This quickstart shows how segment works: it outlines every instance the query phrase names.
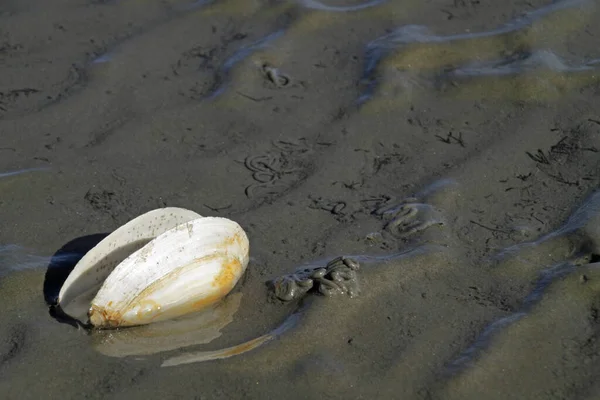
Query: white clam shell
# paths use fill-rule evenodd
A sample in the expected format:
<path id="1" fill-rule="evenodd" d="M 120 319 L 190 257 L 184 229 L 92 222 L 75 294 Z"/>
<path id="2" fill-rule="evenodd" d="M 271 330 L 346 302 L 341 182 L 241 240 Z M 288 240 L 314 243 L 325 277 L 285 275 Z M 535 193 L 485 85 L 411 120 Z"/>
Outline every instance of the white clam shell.
<path id="1" fill-rule="evenodd" d="M 203 309 L 219 301 L 231 291 L 246 269 L 249 259 L 249 241 L 243 229 L 235 222 L 224 218 L 204 217 L 181 224 L 165 232 L 129 256 L 112 271 L 92 301 L 89 313 L 90 322 L 97 327 L 115 327 L 141 325 L 174 318 Z"/>
<path id="2" fill-rule="evenodd" d="M 173 207 L 166 207 L 148 212 L 139 216 L 120 227 L 102 240 L 82 258 L 68 276 L 59 293 L 58 303 L 68 315 L 79 314 L 74 309 L 71 313 L 69 309 L 77 308 L 74 299 L 88 298 L 88 303 L 83 310 L 84 316 L 89 306 L 89 301 L 101 285 L 112 272 L 117 265 L 127 257 L 159 235 L 180 224 L 195 219 L 202 218 L 199 214 L 186 209 Z"/>

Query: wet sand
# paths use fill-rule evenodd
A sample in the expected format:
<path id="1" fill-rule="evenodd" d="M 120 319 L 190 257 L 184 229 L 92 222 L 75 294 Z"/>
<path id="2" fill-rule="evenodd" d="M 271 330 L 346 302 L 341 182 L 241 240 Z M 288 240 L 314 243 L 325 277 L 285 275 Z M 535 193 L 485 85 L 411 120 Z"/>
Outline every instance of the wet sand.
<path id="1" fill-rule="evenodd" d="M 600 12 L 595 1 L 427 1 L 162 1 L 29 1 L 4 1 L 0 7 L 0 222 L 0 396 L 4 399 L 45 398 L 184 398 L 519 399 L 596 399 L 600 397 L 600 247 L 600 114 L 597 105 L 600 88 Z M 164 206 L 186 207 L 204 216 L 223 216 L 239 222 L 250 238 L 251 262 L 227 303 L 211 315 L 182 323 L 126 332 L 88 332 L 51 315 L 48 308 L 70 268 L 103 236 L 145 211 Z M 267 282 L 308 266 L 321 266 L 340 255 L 358 260 L 358 295 L 326 297 L 314 292 L 288 304 L 274 300 Z"/>

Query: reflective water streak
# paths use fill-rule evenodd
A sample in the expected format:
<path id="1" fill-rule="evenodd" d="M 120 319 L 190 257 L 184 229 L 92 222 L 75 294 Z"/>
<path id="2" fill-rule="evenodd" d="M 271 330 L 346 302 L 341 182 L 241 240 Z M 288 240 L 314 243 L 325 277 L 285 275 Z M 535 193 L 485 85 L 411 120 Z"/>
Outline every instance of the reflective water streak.
<path id="1" fill-rule="evenodd" d="M 227 86 L 226 80 L 228 79 L 230 73 L 234 66 L 258 50 L 263 49 L 268 47 L 269 43 L 280 37 L 284 34 L 285 30 L 279 30 L 264 37 L 247 46 L 237 50 L 233 55 L 224 62 L 220 74 L 220 80 L 221 84 L 214 89 L 214 91 L 207 96 L 209 100 L 218 96 L 224 92 Z"/>
<path id="2" fill-rule="evenodd" d="M 203 351 L 187 353 L 179 356 L 172 357 L 164 361 L 161 365 L 163 367 L 177 366 L 178 365 L 222 359 L 228 358 L 246 353 L 259 347 L 271 341 L 289 330 L 297 324 L 301 316 L 301 310 L 289 316 L 284 322 L 271 332 L 248 341 L 241 344 L 226 348 L 212 351 Z"/>
<path id="3" fill-rule="evenodd" d="M 13 272 L 36 269 L 46 269 L 51 262 L 55 263 L 70 262 L 81 257 L 81 254 L 69 253 L 53 257 L 37 255 L 22 246 L 12 244 L 0 245 L 0 277 L 7 275 Z"/>
<path id="4" fill-rule="evenodd" d="M 472 63 L 467 66 L 457 68 L 448 73 L 450 75 L 460 77 L 492 76 L 503 75 L 510 75 L 522 72 L 530 71 L 542 68 L 558 72 L 577 72 L 595 70 L 599 68 L 595 65 L 600 63 L 600 59 L 596 59 L 589 61 L 584 64 L 575 66 L 568 65 L 561 58 L 548 49 L 525 54 L 521 54 L 519 58 L 513 59 L 506 59 L 498 61 L 488 62 L 476 62 Z"/>
<path id="5" fill-rule="evenodd" d="M 472 365 L 476 360 L 478 353 L 489 345 L 493 335 L 509 325 L 518 321 L 527 315 L 534 305 L 536 305 L 541 298 L 545 290 L 555 279 L 566 275 L 574 270 L 575 266 L 569 263 L 562 263 L 549 268 L 542 272 L 534 288 L 528 296 L 526 297 L 520 310 L 512 314 L 495 321 L 486 327 L 473 344 L 460 354 L 456 359 L 446 366 L 446 373 L 451 374 L 455 374 Z"/>
<path id="6" fill-rule="evenodd" d="M 592 5 L 588 0 L 568 0 L 561 1 L 528 13 L 521 17 L 507 23 L 502 27 L 488 31 L 473 33 L 462 33 L 444 36 L 436 35 L 426 26 L 418 25 L 409 25 L 403 26 L 396 30 L 369 43 L 366 49 L 366 63 L 364 71 L 365 75 L 370 74 L 379 62 L 390 50 L 394 50 L 403 45 L 414 43 L 419 43 L 423 44 L 432 43 L 444 43 L 487 38 L 509 33 L 513 33 L 529 26 L 535 22 L 556 12 L 584 5 Z"/>
<path id="7" fill-rule="evenodd" d="M 564 261 L 556 264 L 549 268 L 542 271 L 533 289 L 524 300 L 521 309 L 514 313 L 498 320 L 489 325 L 480 335 L 472 345 L 447 367 L 449 373 L 455 373 L 468 366 L 475 360 L 479 352 L 488 345 L 493 335 L 503 328 L 519 320 L 528 314 L 534 305 L 539 302 L 546 288 L 556 279 L 566 275 L 577 268 L 576 262 Z M 589 196 L 579 208 L 575 210 L 565 224 L 558 229 L 534 241 L 513 246 L 502 251 L 494 258 L 498 261 L 503 260 L 510 256 L 515 256 L 525 249 L 531 248 L 542 245 L 549 240 L 568 234 L 583 228 L 588 228 L 583 234 L 587 236 L 582 242 L 589 240 L 596 242 L 596 247 L 600 242 L 600 190 Z M 573 256 L 576 260 L 579 255 L 579 249 L 575 248 Z M 600 268 L 600 263 L 587 265 Z M 527 263 L 527 261 L 517 257 L 519 261 Z"/>
<path id="8" fill-rule="evenodd" d="M 40 168 L 35 168 L 23 169 L 19 170 L 0 173 L 0 178 L 3 178 L 22 174 L 30 172 L 41 171 L 49 170 L 51 168 L 38 167 Z"/>
<path id="9" fill-rule="evenodd" d="M 587 230 L 586 234 L 596 241 L 596 251 L 600 251 L 600 191 L 597 191 L 588 197 L 583 203 L 569 218 L 560 228 L 547 234 L 536 240 L 511 246 L 503 250 L 496 255 L 495 260 L 498 261 L 517 254 L 525 248 L 531 248 L 539 245 L 551 239 L 575 232 L 583 228 Z"/>
<path id="10" fill-rule="evenodd" d="M 419 77 L 414 75 L 425 71 L 442 72 L 449 66 L 458 68 L 475 60 L 484 60 L 494 63 L 504 53 L 513 53 L 531 49 L 538 41 L 561 37 L 574 30 L 584 29 L 580 20 L 590 15 L 590 11 L 582 6 L 595 7 L 594 3 L 587 0 L 568 0 L 560 1 L 526 14 L 507 23 L 499 28 L 487 31 L 474 33 L 462 33 L 442 36 L 435 34 L 423 25 L 409 25 L 403 26 L 388 34 L 373 41 L 366 46 L 362 80 L 365 87 L 357 102 L 362 105 L 373 96 L 380 83 L 382 71 L 375 73 L 381 64 L 390 66 L 385 70 L 393 75 L 393 79 L 398 80 L 403 92 L 410 94 L 411 89 L 420 87 Z M 563 13 L 569 10 L 576 12 L 575 16 Z M 585 66 L 589 67 L 596 62 L 592 61 Z M 568 72 L 574 72 L 572 67 Z M 431 82 L 425 82 L 429 87 Z"/>
<path id="11" fill-rule="evenodd" d="M 318 1 L 314 0 L 298 0 L 298 2 L 307 8 L 331 12 L 346 12 L 357 11 L 377 6 L 385 3 L 389 0 L 375 0 L 367 1 L 363 3 L 355 5 L 341 6 L 330 6 Z"/>

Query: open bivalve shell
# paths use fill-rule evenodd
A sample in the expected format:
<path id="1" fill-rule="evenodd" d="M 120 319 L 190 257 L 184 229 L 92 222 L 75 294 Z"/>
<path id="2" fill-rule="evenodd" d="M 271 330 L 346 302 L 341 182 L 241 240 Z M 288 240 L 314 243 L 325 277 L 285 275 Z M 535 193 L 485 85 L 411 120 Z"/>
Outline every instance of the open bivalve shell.
<path id="1" fill-rule="evenodd" d="M 153 210 L 131 221 L 103 240 L 80 261 L 65 282 L 59 296 L 59 305 L 66 314 L 80 320 L 69 311 L 69 303 L 84 304 L 87 322 L 97 328 L 109 328 L 141 325 L 175 318 L 205 309 L 221 300 L 231 291 L 245 271 L 249 260 L 249 241 L 243 229 L 235 222 L 224 218 L 202 217 L 188 210 L 178 209 Z M 149 220 L 158 220 L 163 221 L 157 229 L 156 224 L 147 225 Z M 125 258 L 123 248 L 132 250 Z M 141 241 L 133 240 L 132 236 L 144 237 Z M 113 254 L 112 248 L 119 248 L 118 254 Z"/>
<path id="2" fill-rule="evenodd" d="M 102 284 L 118 264 L 133 253 L 161 234 L 182 223 L 202 217 L 198 214 L 185 208 L 167 207 L 147 212 L 133 219 L 117 229 L 101 241 L 82 257 L 71 272 L 62 286 L 58 298 L 58 305 L 68 314 L 79 314 L 76 310 L 69 312 L 69 308 L 78 307 L 79 303 L 82 298 L 88 297 L 88 302 Z M 83 313 L 87 313 L 89 303 L 85 309 Z M 79 315 L 73 315 L 76 319 Z"/>
<path id="3" fill-rule="evenodd" d="M 92 301 L 89 313 L 90 323 L 97 327 L 111 327 L 140 325 L 173 318 L 201 310 L 220 300 L 230 292 L 246 269 L 249 259 L 249 241 L 243 229 L 235 222 L 224 218 L 206 217 L 186 222 L 160 235 L 120 263 L 108 277 Z"/>

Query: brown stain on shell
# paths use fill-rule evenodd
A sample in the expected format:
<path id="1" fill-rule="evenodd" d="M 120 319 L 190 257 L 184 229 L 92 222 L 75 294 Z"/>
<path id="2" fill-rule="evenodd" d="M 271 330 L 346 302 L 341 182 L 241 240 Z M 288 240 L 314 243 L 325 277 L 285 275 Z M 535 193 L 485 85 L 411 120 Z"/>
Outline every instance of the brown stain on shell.
<path id="1" fill-rule="evenodd" d="M 212 286 L 221 289 L 219 290 L 225 289 L 229 290 L 233 287 L 233 283 L 236 277 L 240 272 L 242 268 L 241 261 L 234 257 L 229 257 L 222 263 L 222 268 L 218 275 L 213 280 Z"/>
<path id="2" fill-rule="evenodd" d="M 233 235 L 226 237 L 223 242 L 223 246 L 227 247 L 236 244 L 242 247 L 244 240 L 243 236 L 243 232 L 237 231 Z"/>
<path id="3" fill-rule="evenodd" d="M 108 310 L 102 307 L 92 304 L 88 313 L 88 316 L 93 326 L 100 328 L 112 328 L 120 326 L 119 322 L 122 318 L 122 314 L 117 311 Z"/>

